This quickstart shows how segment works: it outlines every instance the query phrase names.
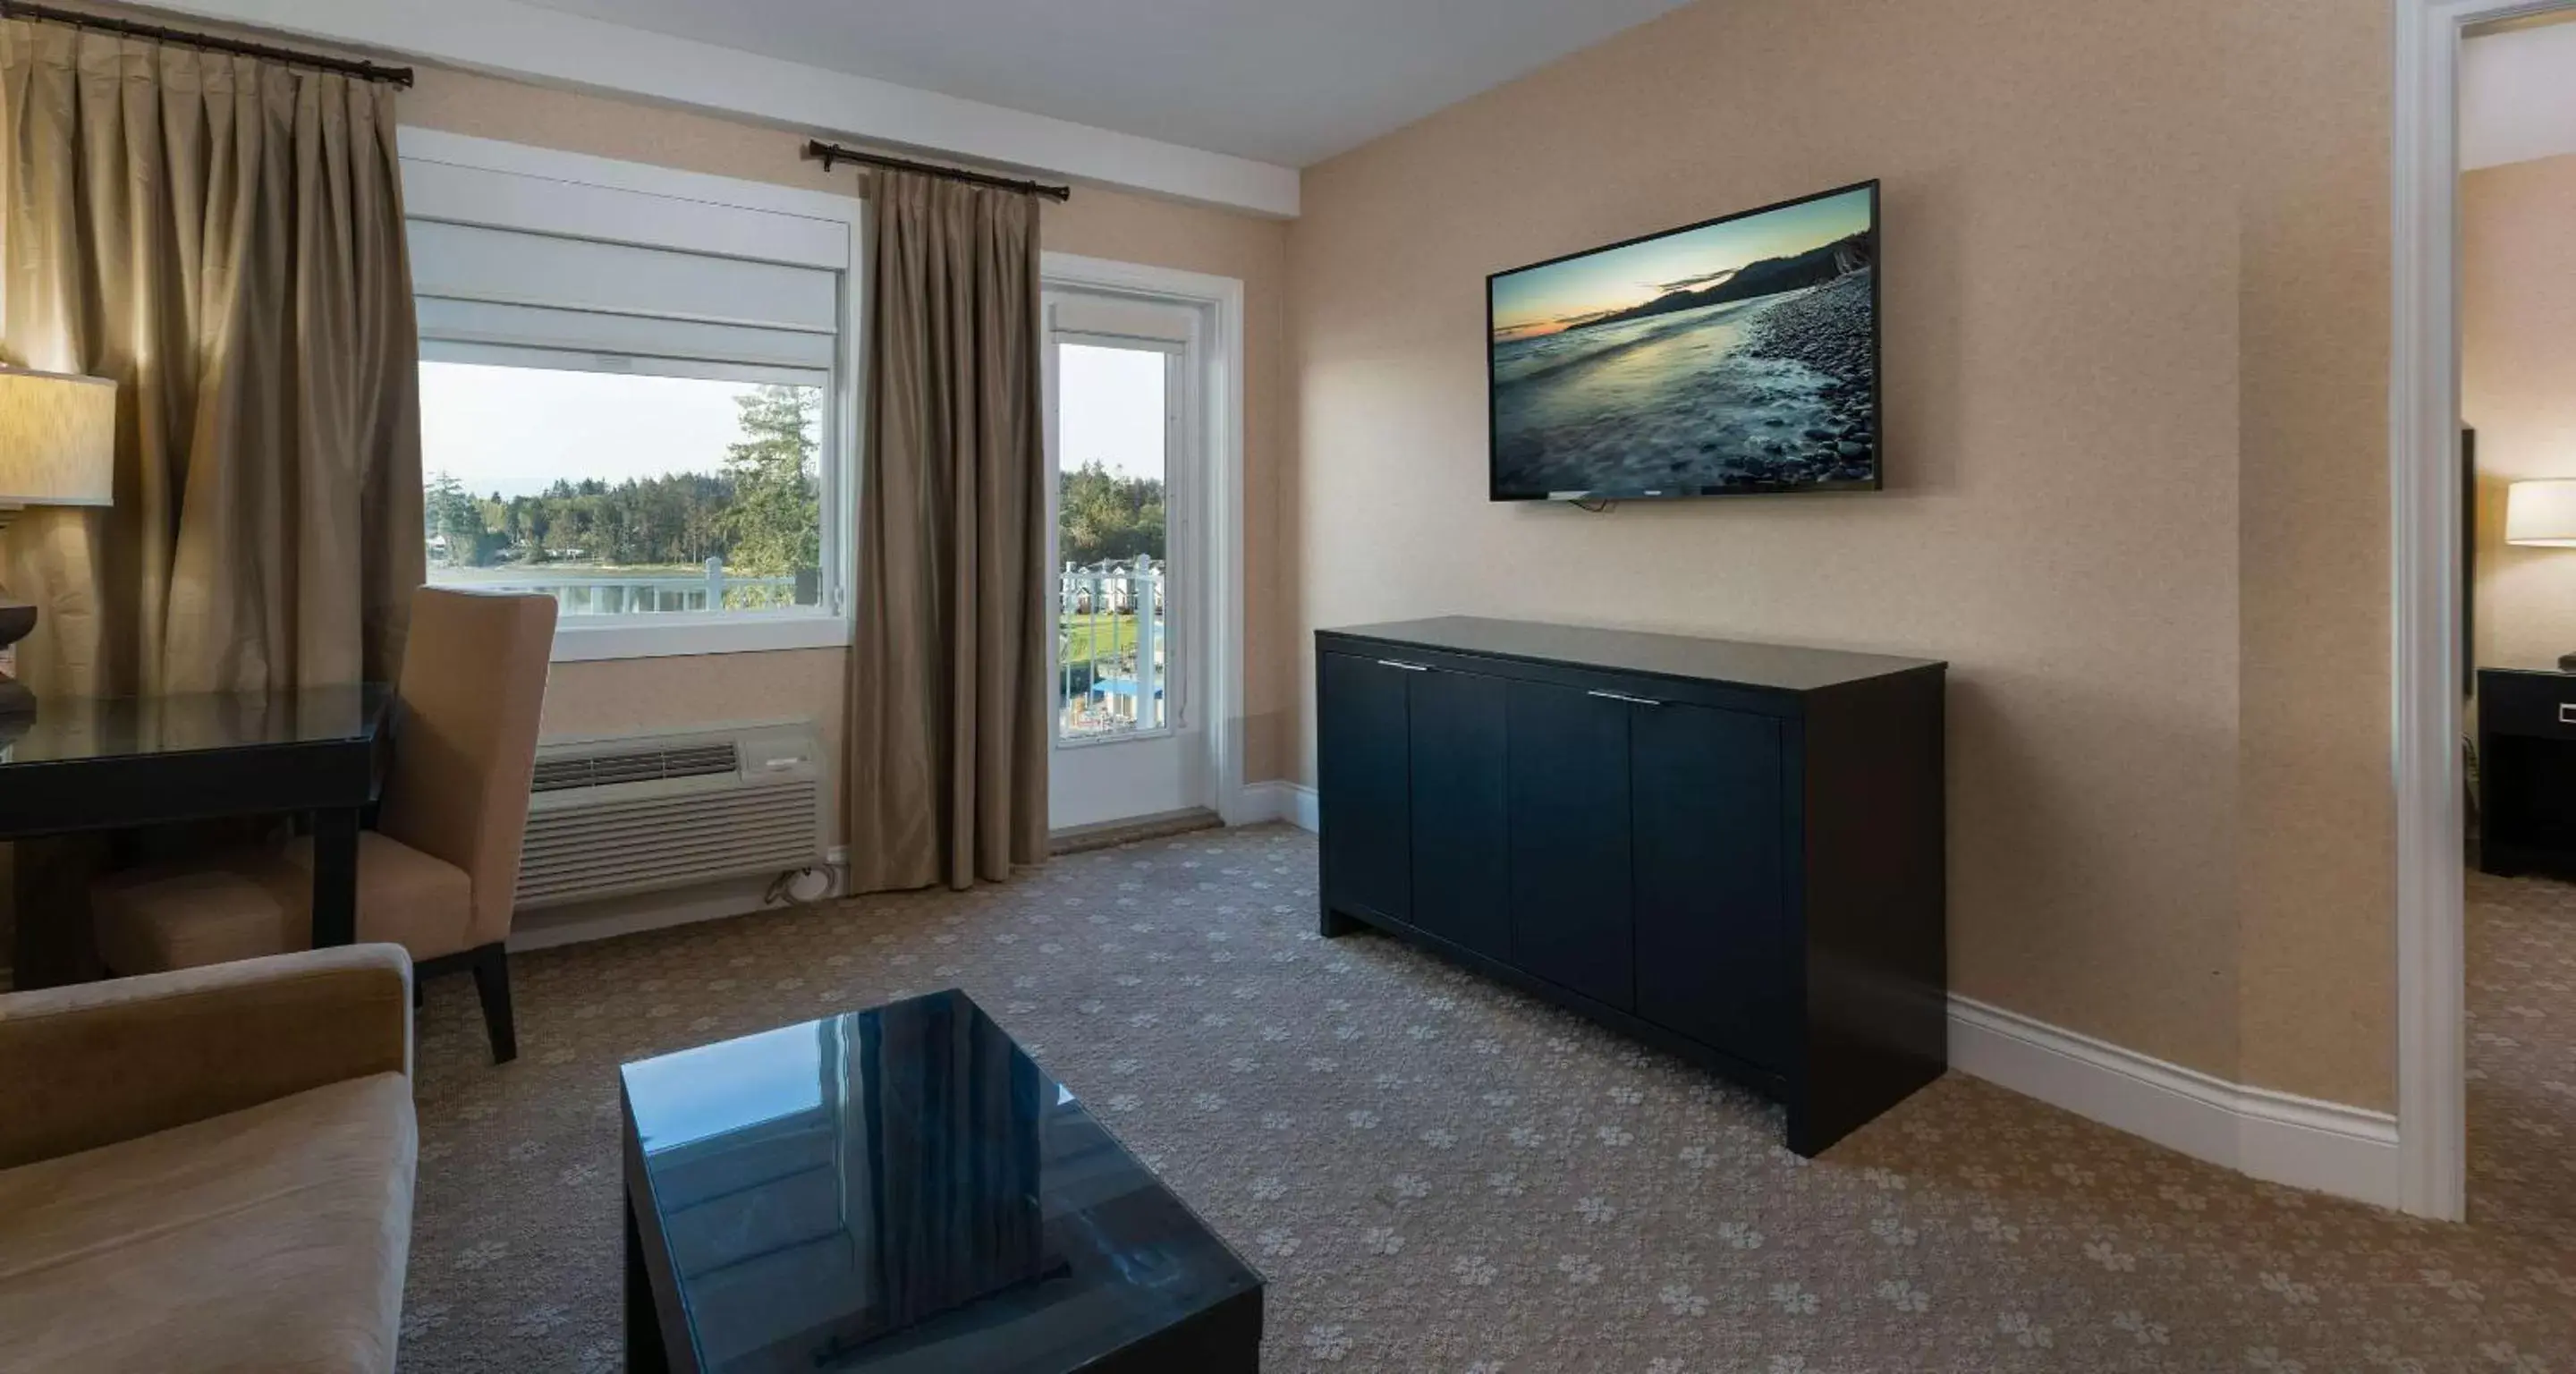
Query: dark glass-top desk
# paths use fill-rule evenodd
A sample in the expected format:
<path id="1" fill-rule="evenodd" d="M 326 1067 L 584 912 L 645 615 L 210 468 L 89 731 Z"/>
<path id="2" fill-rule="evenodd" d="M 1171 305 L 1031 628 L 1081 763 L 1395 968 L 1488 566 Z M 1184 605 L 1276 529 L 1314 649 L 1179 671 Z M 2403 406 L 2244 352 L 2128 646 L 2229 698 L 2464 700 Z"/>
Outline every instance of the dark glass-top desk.
<path id="1" fill-rule="evenodd" d="M 1024 1374 L 1257 1371 L 1263 1281 L 961 992 L 950 991 L 632 1063 L 624 1066 L 628 1367 L 633 1370 Z"/>
<path id="2" fill-rule="evenodd" d="M 315 846 L 312 942 L 317 947 L 351 944 L 355 936 L 356 839 L 362 811 L 377 798 L 382 778 L 382 736 L 393 693 L 385 684 L 367 684 L 281 693 L 183 694 L 121 698 L 44 697 L 33 716 L 0 717 L 0 841 L 227 817 L 302 813 L 310 816 Z M 44 939 L 40 913 L 19 912 L 13 971 L 20 987 L 43 986 L 66 975 Z"/>

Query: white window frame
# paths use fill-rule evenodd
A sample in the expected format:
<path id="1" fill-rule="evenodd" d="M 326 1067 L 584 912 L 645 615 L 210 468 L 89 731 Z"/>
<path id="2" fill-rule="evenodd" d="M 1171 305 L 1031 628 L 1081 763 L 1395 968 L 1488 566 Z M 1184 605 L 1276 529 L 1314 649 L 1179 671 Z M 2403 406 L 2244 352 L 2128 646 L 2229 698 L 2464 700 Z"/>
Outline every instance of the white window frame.
<path id="1" fill-rule="evenodd" d="M 864 353 L 865 204 L 854 197 L 689 172 L 405 126 L 399 136 L 408 217 L 729 255 L 833 270 L 839 275 L 839 330 L 827 390 L 820 472 L 823 505 L 821 604 L 811 610 L 566 616 L 559 619 L 552 659 L 567 662 L 836 647 L 852 644 L 858 462 L 863 433 L 859 403 Z M 600 370 L 594 357 L 498 344 L 423 342 L 423 357 Z M 734 370 L 718 364 L 653 360 L 655 375 L 724 375 Z M 769 211 L 759 218 L 730 212 Z"/>

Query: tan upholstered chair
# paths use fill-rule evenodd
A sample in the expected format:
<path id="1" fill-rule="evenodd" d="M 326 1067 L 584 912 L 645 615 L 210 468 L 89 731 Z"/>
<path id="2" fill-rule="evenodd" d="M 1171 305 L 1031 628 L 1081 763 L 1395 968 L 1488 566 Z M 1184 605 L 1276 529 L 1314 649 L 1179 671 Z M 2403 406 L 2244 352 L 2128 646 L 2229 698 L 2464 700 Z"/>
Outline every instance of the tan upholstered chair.
<path id="1" fill-rule="evenodd" d="M 364 945 L 0 997 L 0 1295 L 0 1370 L 190 1373 L 239 1370 L 390 1371 L 394 1366 L 415 1184 L 416 1129 L 410 1086 L 410 968 L 399 947 Z"/>
<path id="2" fill-rule="evenodd" d="M 506 955 L 556 608 L 551 597 L 477 594 L 425 588 L 414 596 L 409 639 L 391 725 L 391 761 L 376 829 L 359 835 L 356 927 L 359 940 L 401 943 L 419 963 L 420 977 L 469 968 L 475 976 L 496 1063 L 517 1054 Z M 271 954 L 309 946 L 313 851 L 308 838 L 279 849 L 241 851 L 185 866 L 157 866 L 110 875 L 92 887 L 100 959 L 116 975 L 140 974 Z"/>

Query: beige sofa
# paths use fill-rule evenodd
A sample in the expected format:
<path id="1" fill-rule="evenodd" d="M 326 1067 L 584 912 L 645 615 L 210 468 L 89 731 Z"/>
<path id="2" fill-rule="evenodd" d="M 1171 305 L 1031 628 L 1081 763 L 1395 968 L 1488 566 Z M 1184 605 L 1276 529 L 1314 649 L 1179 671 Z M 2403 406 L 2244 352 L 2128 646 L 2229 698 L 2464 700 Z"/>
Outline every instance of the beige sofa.
<path id="1" fill-rule="evenodd" d="M 410 1077 L 410 963 L 399 946 L 361 945 L 0 997 L 0 1333 L 0 1371 L 372 1371 L 393 1369 L 410 1228 L 416 1141 Z"/>

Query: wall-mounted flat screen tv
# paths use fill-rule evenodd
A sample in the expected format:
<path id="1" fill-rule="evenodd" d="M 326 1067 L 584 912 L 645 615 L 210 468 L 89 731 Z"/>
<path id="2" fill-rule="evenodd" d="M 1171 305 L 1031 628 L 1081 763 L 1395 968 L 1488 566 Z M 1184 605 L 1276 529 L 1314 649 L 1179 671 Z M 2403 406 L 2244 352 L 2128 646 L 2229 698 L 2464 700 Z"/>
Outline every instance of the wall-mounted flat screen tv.
<path id="1" fill-rule="evenodd" d="M 1873 181 L 1492 275 L 1488 280 L 1491 497 L 1495 500 L 1619 500 L 1799 491 L 1876 489 L 1881 483 L 1878 184 Z"/>

